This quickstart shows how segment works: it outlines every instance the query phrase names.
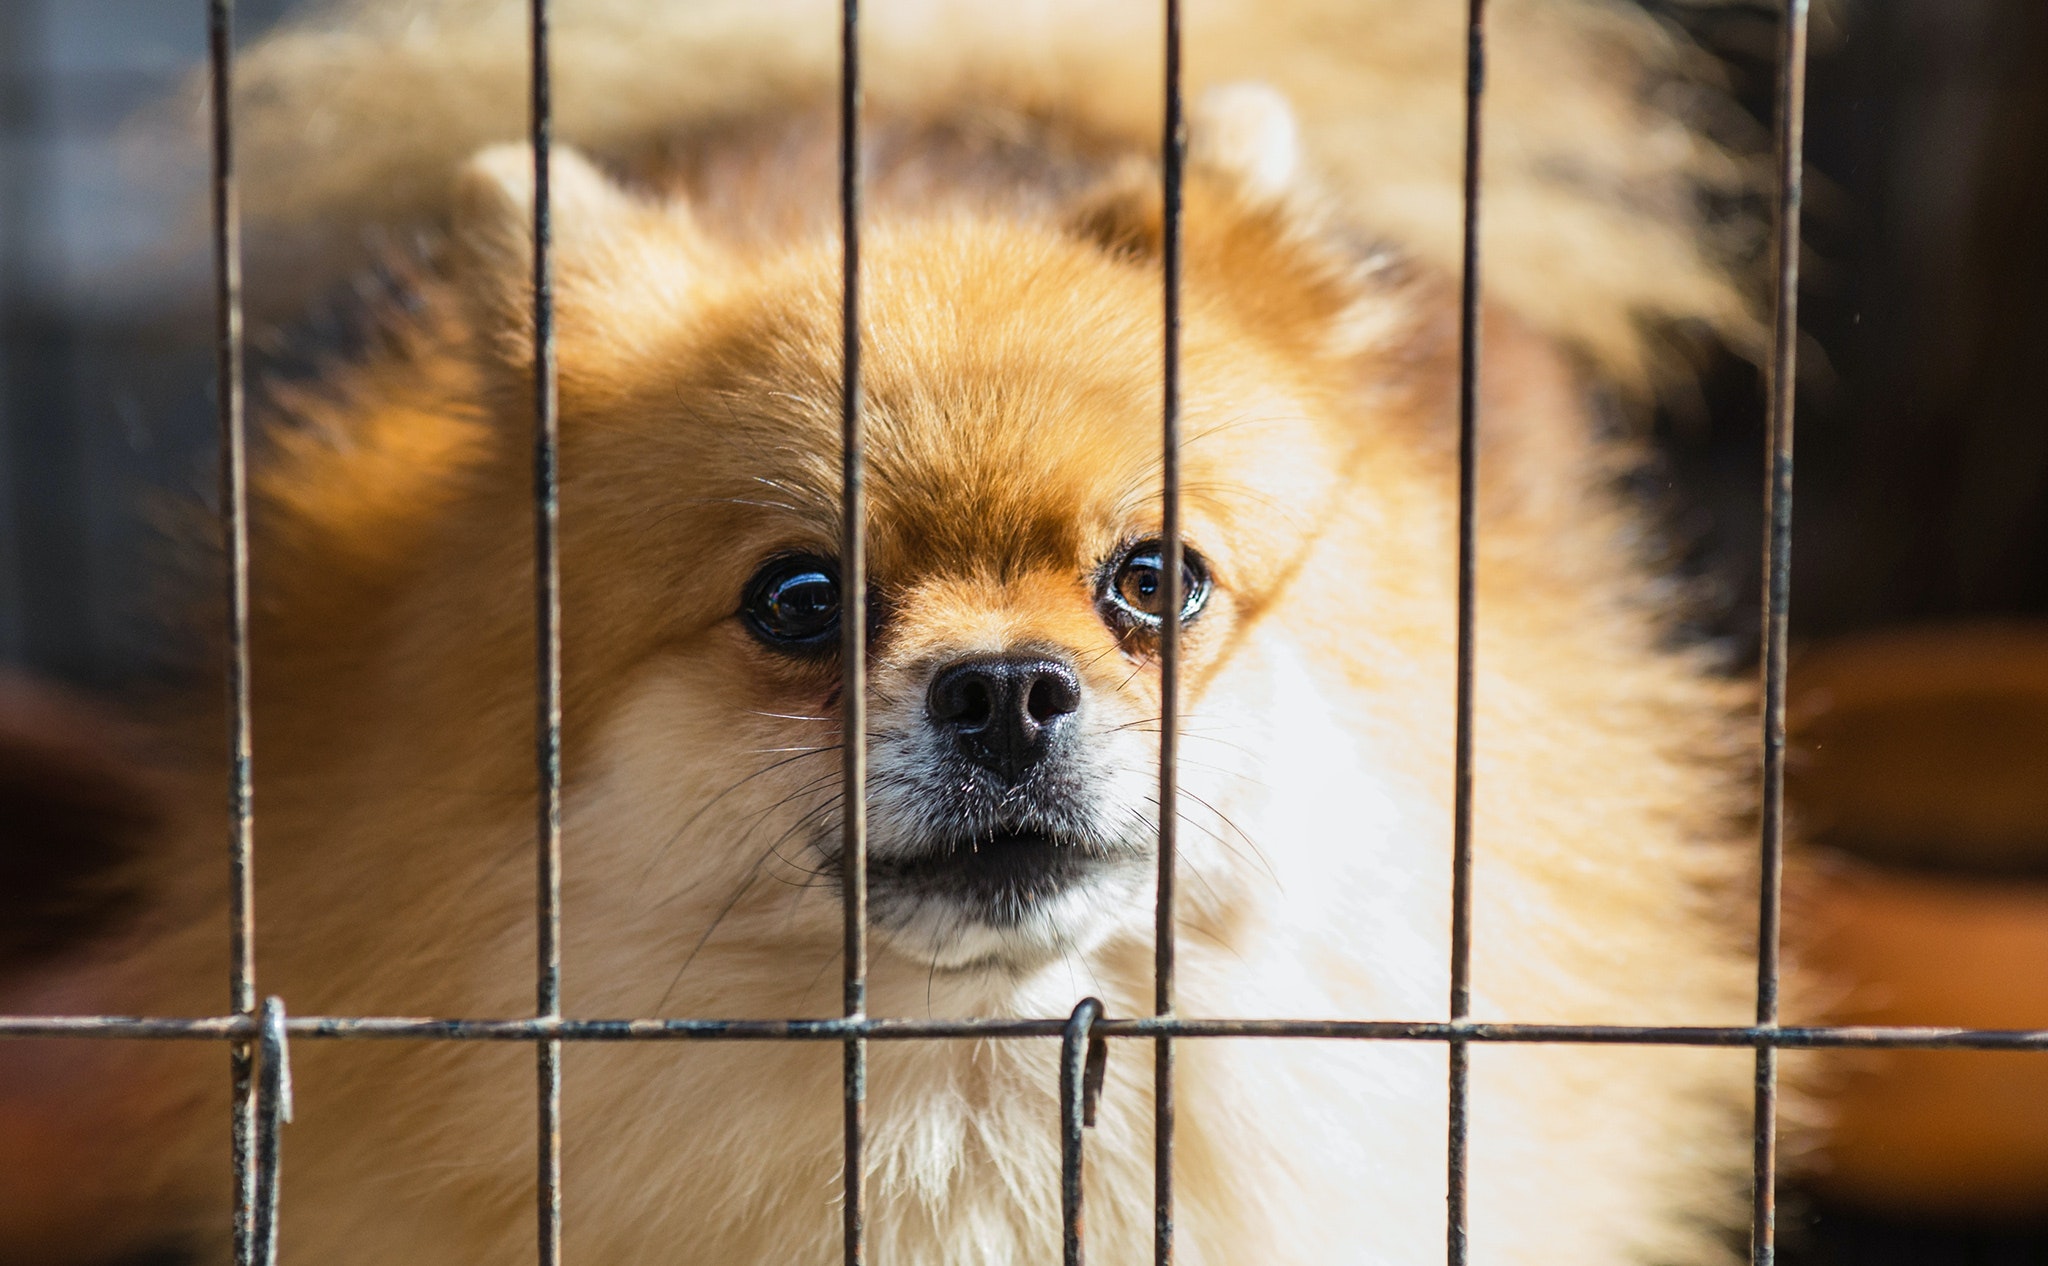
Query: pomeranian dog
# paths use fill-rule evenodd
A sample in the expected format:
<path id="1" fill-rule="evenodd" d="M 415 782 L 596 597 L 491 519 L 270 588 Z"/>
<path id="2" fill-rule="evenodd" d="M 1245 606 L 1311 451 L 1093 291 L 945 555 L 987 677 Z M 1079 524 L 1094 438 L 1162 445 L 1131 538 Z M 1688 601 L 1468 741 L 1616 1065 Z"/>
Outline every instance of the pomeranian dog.
<path id="1" fill-rule="evenodd" d="M 1147 2 L 878 0 L 868 7 L 863 329 L 870 482 L 872 1015 L 1061 1016 L 1092 993 L 1116 1016 L 1150 1011 L 1161 583 L 1160 20 Z M 556 238 L 566 710 L 565 1009 L 579 1016 L 783 1017 L 838 1010 L 840 249 L 835 208 L 835 12 L 821 0 L 562 1 L 557 18 Z M 1183 357 L 1186 572 L 1180 1010 L 1189 1016 L 1441 1019 L 1448 985 L 1456 527 L 1457 285 L 1464 6 L 1451 0 L 1191 0 Z M 364 0 L 303 17 L 244 57 L 243 160 L 253 228 L 328 266 L 414 233 L 364 345 L 268 395 L 254 491 L 258 986 L 301 1014 L 522 1015 L 533 1003 L 531 154 L 523 145 L 526 7 L 515 0 Z M 1618 482 L 1638 456 L 1614 422 L 1673 366 L 1657 331 L 1690 323 L 1745 337 L 1746 301 L 1692 216 L 1699 191 L 1744 169 L 1659 108 L 1699 83 L 1679 42 L 1637 11 L 1591 0 L 1498 0 L 1491 24 L 1477 722 L 1475 1014 L 1518 1022 L 1743 1023 L 1748 1008 L 1741 690 L 1671 635 L 1677 592 Z M 566 1057 L 566 1238 L 576 1262 L 824 1263 L 838 1252 L 839 1050 L 830 1043 L 570 1047 Z M 1184 1263 L 1428 1263 L 1444 1254 L 1446 1052 L 1437 1044 L 1189 1040 L 1180 1045 L 1177 1219 Z M 1470 1207 L 1475 1261 L 1592 1265 L 1723 1261 L 1745 1187 L 1747 1051 L 1514 1046 L 1474 1050 Z M 299 1110 L 285 1140 L 282 1246 L 291 1260 L 502 1263 L 532 1251 L 532 1051 L 522 1045 L 301 1042 L 293 1051 Z M 871 1256 L 893 1266 L 1050 1261 L 1059 1238 L 1056 1042 L 879 1042 L 870 1051 Z M 96 1171 L 214 1260 L 226 1243 L 226 1076 L 218 1046 L 91 1049 L 146 1107 Z M 183 806 L 159 853 L 157 914 L 98 986 L 110 1007 L 217 1014 L 225 972 L 218 729 L 199 716 Z M 1089 1153 L 1089 1245 L 1099 1261 L 1148 1261 L 1152 1216 L 1150 1046 L 1114 1042 Z"/>

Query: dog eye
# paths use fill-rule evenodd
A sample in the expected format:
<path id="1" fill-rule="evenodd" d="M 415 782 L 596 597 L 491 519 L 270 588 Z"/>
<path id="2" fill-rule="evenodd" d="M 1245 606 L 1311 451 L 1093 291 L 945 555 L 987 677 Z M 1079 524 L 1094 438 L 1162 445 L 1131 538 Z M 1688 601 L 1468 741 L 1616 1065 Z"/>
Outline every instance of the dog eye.
<path id="1" fill-rule="evenodd" d="M 1097 598 L 1106 618 L 1120 626 L 1153 628 L 1163 622 L 1165 594 L 1164 547 L 1160 541 L 1147 539 L 1128 547 L 1105 572 Z M 1204 559 L 1184 545 L 1181 570 L 1182 622 L 1195 617 L 1207 602 L 1212 585 Z"/>
<path id="2" fill-rule="evenodd" d="M 776 558 L 762 567 L 749 583 L 741 614 L 757 638 L 773 648 L 791 653 L 814 654 L 830 650 L 839 627 L 840 595 L 836 566 L 831 560 L 807 556 Z"/>

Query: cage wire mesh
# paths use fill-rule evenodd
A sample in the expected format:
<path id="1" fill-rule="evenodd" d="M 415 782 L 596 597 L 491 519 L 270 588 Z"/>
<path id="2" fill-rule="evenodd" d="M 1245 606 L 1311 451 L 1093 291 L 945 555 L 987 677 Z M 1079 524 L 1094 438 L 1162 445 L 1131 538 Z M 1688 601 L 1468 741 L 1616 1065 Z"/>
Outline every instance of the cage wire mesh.
<path id="1" fill-rule="evenodd" d="M 271 1266 L 276 1258 L 283 1125 L 290 1119 L 289 1041 L 387 1039 L 531 1043 L 536 1048 L 537 1258 L 546 1266 L 562 1260 L 562 1044 L 618 1041 L 813 1041 L 844 1047 L 843 1261 L 866 1260 L 865 1093 L 869 1041 L 1059 1039 L 1063 1261 L 1084 1261 L 1082 1184 L 1087 1137 L 1109 1038 L 1148 1040 L 1154 1048 L 1155 1262 L 1174 1260 L 1173 1131 L 1175 1042 L 1219 1037 L 1444 1043 L 1448 1053 L 1447 1263 L 1465 1263 L 1470 1044 L 1596 1044 L 1752 1048 L 1755 1054 L 1750 1261 L 1766 1266 L 1774 1257 L 1779 1050 L 1842 1047 L 2048 1049 L 2048 1031 L 1779 1025 L 1779 911 L 1807 0 L 1782 0 L 1778 49 L 1762 646 L 1760 876 L 1755 1024 L 1699 1027 L 1474 1022 L 1470 1016 L 1478 374 L 1482 342 L 1480 229 L 1486 0 L 1466 0 L 1463 273 L 1460 292 L 1457 632 L 1450 989 L 1446 1020 L 1205 1019 L 1175 1009 L 1177 733 L 1181 610 L 1179 364 L 1182 180 L 1187 151 L 1181 90 L 1181 0 L 1163 0 L 1161 421 L 1164 593 L 1154 1005 L 1150 1016 L 1113 1017 L 1092 997 L 1067 1016 L 1021 1019 L 870 1018 L 866 1011 L 865 455 L 860 352 L 861 103 L 859 0 L 841 0 L 838 163 L 842 239 L 842 658 L 844 995 L 842 1016 L 821 1020 L 578 1019 L 561 1010 L 561 599 L 549 148 L 553 139 L 548 0 L 530 0 L 533 245 L 536 883 L 535 1013 L 526 1019 L 288 1016 L 281 998 L 258 999 L 253 934 L 252 746 L 241 238 L 233 144 L 234 0 L 207 0 L 221 529 L 226 559 L 230 924 L 228 1007 L 208 1017 L 0 1016 L 0 1038 L 214 1039 L 228 1049 L 233 1093 L 234 1251 L 238 1266 Z"/>

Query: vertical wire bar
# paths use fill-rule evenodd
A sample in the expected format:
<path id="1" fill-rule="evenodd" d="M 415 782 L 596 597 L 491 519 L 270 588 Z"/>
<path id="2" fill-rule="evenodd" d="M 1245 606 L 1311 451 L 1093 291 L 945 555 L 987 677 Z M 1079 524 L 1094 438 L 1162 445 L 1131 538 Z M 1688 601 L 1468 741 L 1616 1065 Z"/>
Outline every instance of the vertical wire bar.
<path id="1" fill-rule="evenodd" d="M 1083 1201 L 1084 1128 L 1093 1125 L 1091 1095 L 1091 1082 L 1100 1076 L 1100 1038 L 1091 1038 L 1091 1027 L 1104 1011 L 1100 1000 L 1089 996 L 1076 1005 L 1065 1027 L 1062 1040 L 1060 1076 L 1062 1163 L 1061 1177 L 1063 1266 L 1083 1266 L 1085 1251 L 1085 1227 Z"/>
<path id="2" fill-rule="evenodd" d="M 859 226 L 861 202 L 859 0 L 842 0 L 839 161 L 842 247 L 842 411 L 843 515 L 840 569 L 842 573 L 842 823 L 841 868 L 844 923 L 844 1014 L 851 1019 L 865 1017 L 867 997 L 867 761 L 865 719 L 867 603 L 865 457 L 860 354 Z M 867 1053 L 865 1037 L 848 1037 L 844 1049 L 843 1261 L 849 1266 L 863 1262 L 865 1250 L 865 1117 Z"/>
<path id="3" fill-rule="evenodd" d="M 551 169 L 552 111 L 548 0 L 530 0 L 530 140 L 534 165 L 533 231 L 534 439 L 534 558 L 537 823 L 537 897 L 536 1012 L 543 1020 L 561 1017 L 561 745 L 562 699 L 559 539 L 559 420 L 552 278 Z M 562 1095 L 562 1045 L 557 1039 L 537 1043 L 537 1237 L 539 1266 L 557 1266 L 561 1257 Z"/>
<path id="4" fill-rule="evenodd" d="M 249 581 L 240 214 L 233 131 L 234 0 L 209 0 L 208 17 L 212 138 L 212 210 L 215 283 L 216 387 L 220 455 L 219 490 L 225 560 L 227 620 L 226 695 L 228 742 L 230 1008 L 237 1014 L 253 1015 L 255 1008 L 252 842 L 251 715 L 249 680 Z M 250 1266 L 254 1259 L 256 1092 L 253 1043 L 247 1040 L 231 1043 L 233 1209 L 235 1261 Z"/>
<path id="5" fill-rule="evenodd" d="M 1476 632 L 1478 424 L 1482 327 L 1480 221 L 1483 98 L 1485 82 L 1485 0 L 1469 0 L 1466 30 L 1466 126 L 1463 183 L 1463 253 L 1460 301 L 1458 533 L 1453 835 L 1449 1012 L 1453 1024 L 1469 1020 L 1472 911 L 1473 738 Z M 1469 1044 L 1455 1036 L 1448 1044 L 1446 1253 L 1449 1266 L 1464 1266 L 1468 1255 Z"/>
<path id="6" fill-rule="evenodd" d="M 1784 821 L 1785 705 L 1791 558 L 1800 224 L 1803 195 L 1803 135 L 1809 0 L 1785 0 L 1780 33 L 1776 111 L 1777 196 L 1773 244 L 1775 282 L 1769 387 L 1765 567 L 1762 631 L 1762 784 L 1758 950 L 1757 1021 L 1759 1028 L 1776 1029 L 1779 1020 L 1780 926 Z M 1777 1046 L 1766 1039 L 1756 1051 L 1751 1259 L 1754 1266 L 1771 1266 L 1775 1259 Z"/>
<path id="7" fill-rule="evenodd" d="M 1161 696 L 1158 804 L 1158 865 L 1155 922 L 1155 1015 L 1171 1016 L 1175 1009 L 1178 749 L 1180 709 L 1179 690 L 1182 606 L 1184 602 L 1180 470 L 1180 369 L 1183 202 L 1182 181 L 1187 153 L 1182 93 L 1182 25 L 1180 0 L 1164 0 L 1164 103 L 1161 153 L 1163 313 L 1162 412 L 1162 532 L 1164 584 L 1160 638 Z M 1154 1100 L 1155 1158 L 1155 1266 L 1169 1266 L 1173 1259 L 1174 1046 L 1169 1037 L 1155 1039 Z"/>

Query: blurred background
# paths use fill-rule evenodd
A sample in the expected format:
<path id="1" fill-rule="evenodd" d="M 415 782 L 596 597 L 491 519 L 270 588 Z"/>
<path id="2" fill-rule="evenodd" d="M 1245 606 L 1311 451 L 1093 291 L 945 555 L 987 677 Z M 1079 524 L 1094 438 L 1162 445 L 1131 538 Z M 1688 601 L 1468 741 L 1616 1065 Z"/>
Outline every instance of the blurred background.
<path id="1" fill-rule="evenodd" d="M 129 136 L 131 120 L 166 101 L 205 55 L 204 7 L 161 0 L 0 0 L 0 662 L 89 687 L 115 687 L 155 668 L 142 615 L 156 555 L 145 492 L 207 493 L 212 447 L 211 305 L 202 223 L 185 225 Z M 290 0 L 245 0 L 236 7 L 244 40 L 276 20 Z"/>
<path id="2" fill-rule="evenodd" d="M 2048 4 L 2040 0 L 1839 0 L 1817 10 L 1809 99 L 1809 180 L 1794 572 L 1793 792 L 1810 850 L 1794 877 L 1789 928 L 1801 951 L 1842 984 L 1818 1004 L 1834 1020 L 2048 1028 L 2048 409 L 2036 381 L 2048 352 Z M 0 667 L 111 695 L 165 671 L 146 616 L 158 554 L 149 505 L 164 493 L 210 501 L 213 417 L 209 295 L 204 263 L 202 224 L 179 225 L 126 135 L 134 114 L 165 99 L 204 53 L 201 5 L 160 0 L 0 0 Z M 1834 1111 L 1785 1207 L 1786 1259 L 1809 1263 L 1988 1263 L 2048 1260 L 2048 1055 L 1927 1054 L 1841 1060 L 1814 1073 Z M 1660 461 L 1647 480 L 1703 593 L 1698 632 L 1724 642 L 1737 665 L 1752 653 L 1760 581 L 1761 383 L 1754 368 L 1726 354 L 1712 358 L 1697 395 L 1669 401 L 1657 420 Z M 1733 88 L 1757 121 L 1768 117 L 1775 26 L 1768 5 L 1642 0 L 1725 58 Z M 251 39 L 288 7 L 285 0 L 241 0 L 240 35 Z M 279 342 L 253 329 L 252 368 L 277 361 Z"/>

